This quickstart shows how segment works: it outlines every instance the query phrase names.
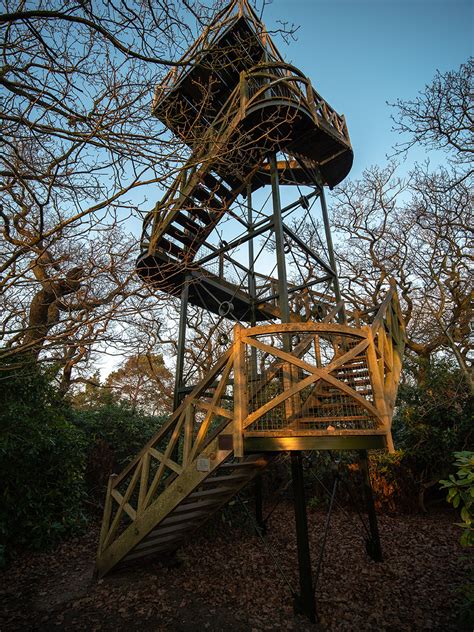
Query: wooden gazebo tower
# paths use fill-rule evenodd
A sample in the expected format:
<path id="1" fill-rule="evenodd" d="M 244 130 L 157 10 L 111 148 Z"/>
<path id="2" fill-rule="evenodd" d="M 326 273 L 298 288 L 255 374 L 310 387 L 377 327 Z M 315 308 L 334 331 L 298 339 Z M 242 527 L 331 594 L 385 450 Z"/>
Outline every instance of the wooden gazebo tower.
<path id="1" fill-rule="evenodd" d="M 233 0 L 214 20 L 156 92 L 152 113 L 189 147 L 189 157 L 166 194 L 145 219 L 137 274 L 158 291 L 181 297 L 181 307 L 176 374 L 175 412 L 126 469 L 109 480 L 97 562 L 98 573 L 104 575 L 118 564 L 177 549 L 184 539 L 255 477 L 283 450 L 291 453 L 300 578 L 299 609 L 314 620 L 315 614 L 301 458 L 302 450 L 358 450 L 364 460 L 369 448 L 393 448 L 390 428 L 404 345 L 404 330 L 394 286 L 390 288 L 382 305 L 373 313 L 348 314 L 341 300 L 323 187 L 337 185 L 351 169 L 353 154 L 344 117 L 335 112 L 300 71 L 284 62 L 247 0 Z M 214 366 L 196 381 L 186 355 L 189 309 L 203 310 L 210 320 L 210 335 L 226 348 Z M 376 521 L 370 496 L 368 505 L 375 555 L 380 556 Z M 304 220 L 313 222 L 315 239 L 303 239 L 297 228 Z M 315 201 L 321 204 L 316 220 Z M 233 338 L 227 335 L 233 322 Z"/>

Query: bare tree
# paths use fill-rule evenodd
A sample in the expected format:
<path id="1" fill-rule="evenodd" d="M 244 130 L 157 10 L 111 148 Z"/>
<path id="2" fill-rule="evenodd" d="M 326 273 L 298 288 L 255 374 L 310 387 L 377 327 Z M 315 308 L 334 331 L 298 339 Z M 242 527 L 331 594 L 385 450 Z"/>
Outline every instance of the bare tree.
<path id="1" fill-rule="evenodd" d="M 430 150 L 443 150 L 453 170 L 452 180 L 443 182 L 446 187 L 465 181 L 472 186 L 474 146 L 474 106 L 472 97 L 474 90 L 473 80 L 474 58 L 471 57 L 455 71 L 450 71 L 443 74 L 438 71 L 430 84 L 413 100 L 397 100 L 393 106 L 396 111 L 393 117 L 395 131 L 406 136 L 407 140 L 395 146 L 396 153 L 404 153 L 418 144 Z"/>
<path id="2" fill-rule="evenodd" d="M 180 168 L 187 153 L 182 143 L 173 139 L 151 115 L 150 106 L 154 86 L 159 83 L 194 37 L 194 30 L 206 24 L 217 2 L 185 2 L 67 2 L 60 0 L 39 0 L 32 9 L 23 2 L 6 1 L 2 17 L 2 64 L 0 79 L 4 95 L 1 119 L 4 142 L 0 151 L 2 246 L 0 253 L 3 355 L 21 357 L 25 352 L 57 361 L 64 366 L 63 387 L 67 389 L 73 367 L 89 358 L 92 345 L 100 341 L 107 346 L 131 336 L 130 322 L 138 311 L 153 311 L 153 320 L 159 317 L 149 291 L 141 287 L 134 275 L 134 260 L 139 251 L 132 219 L 148 208 L 147 198 L 155 199 Z"/>
<path id="3" fill-rule="evenodd" d="M 455 188 L 444 186 L 451 176 L 444 170 L 433 173 L 417 170 L 404 180 L 396 176 L 396 166 L 392 164 L 385 169 L 373 168 L 365 171 L 360 180 L 343 184 L 335 192 L 333 203 L 333 220 L 336 231 L 341 278 L 346 299 L 359 309 L 369 309 L 377 303 L 392 277 L 397 281 L 404 307 L 408 336 L 407 347 L 413 353 L 428 360 L 432 355 L 441 351 L 453 353 L 460 367 L 469 379 L 472 348 L 470 321 L 472 317 L 472 296 L 470 268 L 473 262 L 468 245 L 472 239 L 472 196 L 465 184 L 459 183 Z"/>

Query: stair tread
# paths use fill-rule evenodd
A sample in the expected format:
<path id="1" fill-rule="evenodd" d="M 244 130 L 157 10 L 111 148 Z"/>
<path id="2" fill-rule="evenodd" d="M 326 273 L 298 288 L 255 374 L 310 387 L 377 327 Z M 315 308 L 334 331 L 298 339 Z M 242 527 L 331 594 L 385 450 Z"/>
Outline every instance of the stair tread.
<path id="1" fill-rule="evenodd" d="M 188 246 L 192 244 L 192 243 L 196 241 L 196 235 L 187 234 L 181 231 L 175 227 L 171 224 L 166 228 L 166 233 L 178 240 L 182 242 L 184 245 Z"/>
<path id="2" fill-rule="evenodd" d="M 253 468 L 258 467 L 258 462 L 254 461 L 245 461 L 241 462 L 226 462 L 219 466 L 219 470 L 223 469 L 240 468 Z"/>
<path id="3" fill-rule="evenodd" d="M 208 191 L 201 186 L 197 185 L 193 190 L 192 194 L 191 194 L 193 198 L 201 202 L 208 203 L 212 200 L 213 196 L 213 193 Z"/>
<path id="4" fill-rule="evenodd" d="M 184 255 L 184 251 L 177 245 L 162 236 L 158 242 L 157 247 L 164 251 L 168 254 L 173 254 L 176 258 L 182 259 Z"/>
<path id="5" fill-rule="evenodd" d="M 203 230 L 203 226 L 197 223 L 191 218 L 187 216 L 182 212 L 179 212 L 174 216 L 173 221 L 178 223 L 185 228 L 189 230 L 194 234 L 195 234 Z"/>
<path id="6" fill-rule="evenodd" d="M 182 527 L 177 526 L 161 527 L 162 523 L 160 523 L 157 528 L 151 531 L 144 539 L 152 539 L 156 537 L 160 537 L 161 535 L 165 535 L 173 533 L 181 532 L 185 532 L 189 527 L 185 525 L 181 526 Z"/>
<path id="7" fill-rule="evenodd" d="M 232 191 L 226 187 L 225 187 L 223 183 L 218 180 L 211 174 L 207 173 L 203 179 L 204 183 L 210 190 L 216 194 L 223 200 L 228 199 L 232 193 Z"/>
<path id="8" fill-rule="evenodd" d="M 197 206 L 193 206 L 188 209 L 191 214 L 199 218 L 199 220 L 205 224 L 202 230 L 206 230 L 209 225 L 214 221 L 209 212 L 203 208 Z"/>
<path id="9" fill-rule="evenodd" d="M 165 517 L 161 524 L 165 526 L 166 525 L 176 523 L 185 523 L 189 521 L 193 518 L 201 517 L 207 514 L 208 512 L 206 509 L 201 511 L 194 511 L 187 513 L 180 514 L 176 514 L 172 512 Z"/>
<path id="10" fill-rule="evenodd" d="M 188 498 L 202 498 L 214 495 L 220 495 L 224 496 L 228 493 L 231 493 L 235 491 L 235 486 L 229 487 L 219 486 L 221 487 L 211 489 L 196 491 L 192 492 Z"/>
<path id="11" fill-rule="evenodd" d="M 211 507 L 220 501 L 216 498 L 212 499 L 212 498 L 208 500 L 199 499 L 194 502 L 183 502 L 179 505 L 172 511 L 170 515 L 178 513 L 182 514 L 198 509 L 202 508 Z"/>
<path id="12" fill-rule="evenodd" d="M 235 481 L 244 479 L 248 477 L 248 473 L 242 473 L 240 474 L 232 474 L 221 476 L 215 476 L 209 477 L 203 481 L 203 485 L 213 484 L 215 483 Z"/>
<path id="13" fill-rule="evenodd" d="M 124 562 L 131 561 L 143 557 L 147 557 L 159 552 L 164 552 L 168 550 L 176 549 L 175 543 L 170 542 L 161 546 L 157 546 L 156 548 L 139 550 L 132 549 L 130 553 L 125 556 L 123 560 Z M 179 542 L 177 539 L 176 544 Z"/>

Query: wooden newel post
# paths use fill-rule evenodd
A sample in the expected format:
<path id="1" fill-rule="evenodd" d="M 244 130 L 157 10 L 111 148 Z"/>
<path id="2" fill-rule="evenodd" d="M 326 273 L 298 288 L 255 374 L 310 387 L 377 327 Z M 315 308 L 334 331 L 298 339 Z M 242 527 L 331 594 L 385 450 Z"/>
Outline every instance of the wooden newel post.
<path id="1" fill-rule="evenodd" d="M 238 323 L 234 327 L 234 411 L 233 436 L 234 456 L 241 458 L 244 456 L 243 440 L 244 422 L 248 415 L 248 397 L 246 368 L 245 349 L 245 344 L 242 340 L 242 333 L 243 329 Z"/>
<path id="2" fill-rule="evenodd" d="M 99 541 L 99 554 L 101 552 L 110 527 L 110 522 L 112 510 L 112 492 L 117 474 L 111 474 L 109 477 L 103 516 Z"/>

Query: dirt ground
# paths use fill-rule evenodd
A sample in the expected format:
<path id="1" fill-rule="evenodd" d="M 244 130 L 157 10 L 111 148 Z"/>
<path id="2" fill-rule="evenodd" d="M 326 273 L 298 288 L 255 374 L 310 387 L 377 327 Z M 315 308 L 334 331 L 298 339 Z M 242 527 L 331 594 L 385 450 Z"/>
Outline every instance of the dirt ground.
<path id="1" fill-rule="evenodd" d="M 221 515 L 180 549 L 175 564 L 158 560 L 115 572 L 100 581 L 93 577 L 93 568 L 98 529 L 93 527 L 85 536 L 64 543 L 53 552 L 21 556 L 0 574 L 0 632 L 66 630 L 129 632 L 136 630 L 186 632 L 203 631 L 256 632 L 262 630 L 320 631 L 324 630 L 389 631 L 435 630 L 445 632 L 463 629 L 456 623 L 457 589 L 466 581 L 467 553 L 458 545 L 459 533 L 452 515 L 378 517 L 385 561 L 374 563 L 365 553 L 363 528 L 357 516 L 338 511 L 332 517 L 327 544 L 316 592 L 319 623 L 313 624 L 293 614 L 291 589 L 297 587 L 296 543 L 292 505 L 285 503 L 271 516 L 265 547 L 242 516 L 230 515 L 231 524 L 224 523 Z M 317 563 L 325 518 L 325 513 L 310 509 L 309 517 L 313 565 Z"/>

